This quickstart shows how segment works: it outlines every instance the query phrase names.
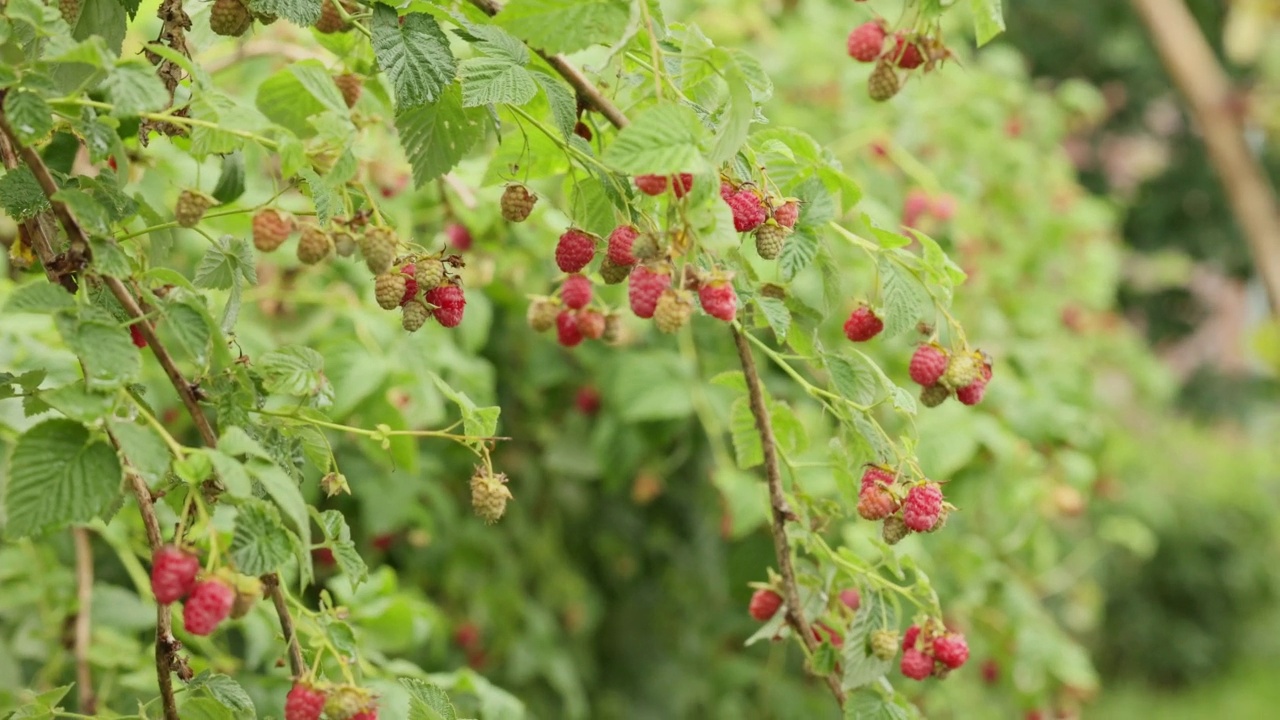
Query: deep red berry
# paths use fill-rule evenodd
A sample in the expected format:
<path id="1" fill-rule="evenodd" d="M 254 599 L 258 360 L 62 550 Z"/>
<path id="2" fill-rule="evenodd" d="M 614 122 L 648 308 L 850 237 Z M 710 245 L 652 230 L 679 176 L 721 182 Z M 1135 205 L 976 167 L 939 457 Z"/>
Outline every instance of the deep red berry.
<path id="1" fill-rule="evenodd" d="M 458 626 L 454 633 L 454 642 L 464 649 L 471 650 L 479 649 L 480 641 L 480 629 L 473 623 L 469 622 L 465 622 Z"/>
<path id="2" fill-rule="evenodd" d="M 598 390 L 591 386 L 583 386 L 576 391 L 575 398 L 575 405 L 579 412 L 589 416 L 593 416 L 599 411 L 601 404 L 601 396 Z"/>
<path id="3" fill-rule="evenodd" d="M 452 222 L 445 227 L 445 233 L 451 246 L 460 251 L 466 251 L 472 248 L 473 240 L 471 233 L 462 223 Z"/>
<path id="4" fill-rule="evenodd" d="M 635 240 L 639 233 L 636 227 L 629 225 L 621 225 L 614 229 L 609 237 L 606 254 L 609 260 L 619 266 L 628 266 L 633 265 L 638 261 L 632 251 Z"/>
<path id="5" fill-rule="evenodd" d="M 761 197 L 753 188 L 743 188 L 726 200 L 729 205 L 733 215 L 735 230 L 739 232 L 749 232 L 754 230 L 764 223 L 768 218 L 768 211 Z"/>
<path id="6" fill-rule="evenodd" d="M 211 634 L 216 628 L 229 614 L 235 599 L 235 591 L 228 585 L 217 579 L 210 579 L 196 583 L 184 605 L 183 617 L 185 630 L 192 635 L 203 636 Z"/>
<path id="7" fill-rule="evenodd" d="M 846 588 L 839 593 L 839 597 L 842 603 L 851 610 L 855 611 L 859 610 L 861 599 L 859 591 L 855 588 Z"/>
<path id="8" fill-rule="evenodd" d="M 872 62 L 881 54 L 887 32 L 879 22 L 869 21 L 853 29 L 847 38 L 847 50 L 849 55 L 859 62 Z"/>
<path id="9" fill-rule="evenodd" d="M 557 340 L 562 346 L 569 347 L 575 346 L 582 342 L 583 336 L 579 328 L 577 316 L 575 312 L 566 309 L 559 312 L 556 318 Z"/>
<path id="10" fill-rule="evenodd" d="M 699 298 L 704 311 L 709 315 L 726 322 L 732 322 L 736 316 L 738 301 L 733 285 L 727 280 L 716 280 L 705 284 L 699 289 Z"/>
<path id="11" fill-rule="evenodd" d="M 782 597 L 772 590 L 764 589 L 758 589 L 752 595 L 748 609 L 751 616 L 761 622 L 765 622 L 774 616 L 782 604 Z"/>
<path id="12" fill-rule="evenodd" d="M 869 306 L 861 305 L 853 311 L 843 327 L 844 333 L 849 340 L 856 342 L 863 342 L 871 339 L 880 333 L 884 327 L 884 323 Z"/>
<path id="13" fill-rule="evenodd" d="M 933 640 L 933 654 L 935 659 L 941 662 L 950 669 L 956 669 L 962 666 L 967 660 L 969 656 L 969 649 L 964 636 L 958 633 L 949 632 Z"/>
<path id="14" fill-rule="evenodd" d="M 167 545 L 154 552 L 151 573 L 151 587 L 158 603 L 167 604 L 177 601 L 188 594 L 194 586 L 196 576 L 200 568 L 199 558 L 172 545 Z"/>
<path id="15" fill-rule="evenodd" d="M 919 47 L 916 43 L 908 41 L 903 34 L 899 33 L 895 35 L 895 45 L 890 54 L 899 68 L 910 70 L 919 67 L 924 61 Z"/>
<path id="16" fill-rule="evenodd" d="M 781 226 L 789 229 L 794 228 L 798 220 L 800 209 L 798 201 L 794 200 L 788 200 L 773 210 L 773 219 Z"/>
<path id="17" fill-rule="evenodd" d="M 318 720 L 324 709 L 326 694 L 322 691 L 309 685 L 301 683 L 295 683 L 287 696 L 284 708 L 284 720 Z"/>
<path id="18" fill-rule="evenodd" d="M 577 325 L 579 331 L 585 339 L 599 339 L 604 335 L 606 328 L 607 320 L 603 314 L 593 309 L 585 309 L 577 311 Z"/>
<path id="19" fill-rule="evenodd" d="M 981 666 L 981 673 L 983 681 L 988 684 L 995 684 L 999 679 L 999 664 L 993 659 L 987 659 Z"/>
<path id="20" fill-rule="evenodd" d="M 450 284 L 438 286 L 427 291 L 424 295 L 425 300 L 430 304 L 436 306 L 432 312 L 436 320 L 444 327 L 452 328 L 457 326 L 461 323 L 465 309 L 466 301 L 463 289 L 459 286 Z"/>
<path id="21" fill-rule="evenodd" d="M 862 488 L 859 494 L 859 500 L 856 510 L 862 518 L 873 521 L 882 520 L 895 513 L 900 504 L 896 497 L 888 491 L 876 486 Z"/>
<path id="22" fill-rule="evenodd" d="M 668 177 L 663 175 L 639 175 L 634 180 L 636 187 L 643 193 L 652 196 L 656 196 L 665 192 L 668 184 Z"/>
<path id="23" fill-rule="evenodd" d="M 351 720 L 377 720 L 378 716 L 378 711 L 376 706 L 371 706 L 359 712 L 358 712 L 349 719 Z"/>
<path id="24" fill-rule="evenodd" d="M 418 295 L 419 285 L 416 276 L 416 266 L 412 263 L 407 263 L 399 271 L 405 278 L 405 290 L 398 304 L 402 307 L 414 299 Z"/>
<path id="25" fill-rule="evenodd" d="M 593 139 L 593 133 L 590 127 L 585 123 L 579 120 L 575 125 L 574 130 L 574 134 L 589 142 Z"/>
<path id="26" fill-rule="evenodd" d="M 595 241 L 590 235 L 576 228 L 570 228 L 561 235 L 555 251 L 556 263 L 561 270 L 567 273 L 579 272 L 591 262 L 595 254 Z"/>
<path id="27" fill-rule="evenodd" d="M 671 278 L 669 274 L 656 272 L 643 265 L 636 268 L 628 278 L 628 296 L 631 309 L 636 316 L 642 318 L 652 318 L 656 309 L 658 301 L 663 292 L 671 286 Z"/>
<path id="28" fill-rule="evenodd" d="M 942 509 L 943 495 L 940 486 L 936 483 L 927 483 L 912 487 L 908 493 L 903 505 L 903 519 L 907 527 L 916 532 L 927 532 L 936 524 Z"/>
<path id="29" fill-rule="evenodd" d="M 925 387 L 934 386 L 945 372 L 948 364 L 948 354 L 936 345 L 925 344 L 919 346 L 914 353 L 909 364 L 909 375 L 913 381 Z"/>
<path id="30" fill-rule="evenodd" d="M 983 398 L 988 381 L 980 379 L 971 383 L 965 387 L 959 388 L 956 392 L 957 399 L 962 403 L 969 406 L 973 406 L 979 404 Z"/>
<path id="31" fill-rule="evenodd" d="M 376 535 L 371 539 L 371 543 L 374 548 L 381 552 L 386 552 L 394 545 L 397 538 L 397 534 L 393 532 L 384 532 Z"/>
<path id="32" fill-rule="evenodd" d="M 911 625 L 904 633 L 902 645 L 903 650 L 914 649 L 921 631 L 921 627 L 918 625 Z"/>
<path id="33" fill-rule="evenodd" d="M 132 343 L 138 348 L 143 348 L 147 347 L 147 341 L 136 323 L 129 326 L 129 330 Z"/>
<path id="34" fill-rule="evenodd" d="M 720 186 L 720 195 L 727 204 L 738 189 L 730 182 L 726 180 L 722 180 Z"/>
<path id="35" fill-rule="evenodd" d="M 914 680 L 924 680 L 932 673 L 934 665 L 933 659 L 924 653 L 914 649 L 907 649 L 903 654 L 900 664 L 900 669 L 903 675 Z"/>
<path id="36" fill-rule="evenodd" d="M 692 188 L 693 180 L 692 174 L 684 173 L 677 176 L 673 176 L 672 183 L 673 192 L 676 198 L 682 198 Z"/>
<path id="37" fill-rule="evenodd" d="M 592 283 L 587 277 L 576 273 L 568 276 L 561 287 L 560 296 L 562 301 L 567 308 L 580 309 L 590 303 L 592 296 Z"/>
<path id="38" fill-rule="evenodd" d="M 895 476 L 893 472 L 885 467 L 874 465 L 867 466 L 861 479 L 860 489 L 865 491 L 869 487 L 875 487 L 878 483 L 882 483 L 886 485 L 892 485 L 895 480 Z"/>
<path id="39" fill-rule="evenodd" d="M 336 559 L 331 549 L 323 547 L 313 549 L 311 554 L 313 562 L 323 567 L 330 568 L 336 566 Z"/>

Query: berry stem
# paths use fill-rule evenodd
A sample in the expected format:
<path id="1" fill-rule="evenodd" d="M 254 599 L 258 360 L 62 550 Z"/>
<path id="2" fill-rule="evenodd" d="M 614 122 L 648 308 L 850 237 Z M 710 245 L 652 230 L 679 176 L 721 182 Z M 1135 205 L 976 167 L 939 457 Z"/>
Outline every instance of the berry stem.
<path id="1" fill-rule="evenodd" d="M 350 433 L 373 438 L 381 438 L 397 436 L 438 438 L 451 440 L 460 443 L 480 443 L 512 439 L 504 436 L 475 436 L 458 434 L 437 430 L 393 430 L 388 428 L 368 429 L 336 423 L 292 413 L 259 409 L 250 411 L 259 414 L 288 419 L 328 429 Z"/>
<path id="2" fill-rule="evenodd" d="M 226 127 L 213 122 L 167 113 L 141 112 L 135 114 L 138 118 L 192 127 L 199 127 L 216 130 L 248 140 L 252 141 L 268 149 L 278 150 L 279 146 L 277 142 L 251 132 Z M 50 105 L 72 105 L 110 111 L 114 109 L 113 104 L 75 97 L 66 97 L 48 101 Z"/>
<path id="3" fill-rule="evenodd" d="M 274 573 L 268 573 L 260 577 L 265 595 L 270 597 L 275 608 L 288 651 L 288 655 L 292 678 L 296 681 L 302 677 L 307 670 L 297 637 L 292 617 L 289 611 L 285 595 L 281 587 L 278 575 Z"/>
<path id="4" fill-rule="evenodd" d="M 184 458 L 188 452 L 187 448 L 179 443 L 147 408 L 146 404 L 136 397 L 127 389 L 120 389 L 121 395 L 133 405 L 138 415 L 159 434 L 162 440 L 178 460 Z"/>

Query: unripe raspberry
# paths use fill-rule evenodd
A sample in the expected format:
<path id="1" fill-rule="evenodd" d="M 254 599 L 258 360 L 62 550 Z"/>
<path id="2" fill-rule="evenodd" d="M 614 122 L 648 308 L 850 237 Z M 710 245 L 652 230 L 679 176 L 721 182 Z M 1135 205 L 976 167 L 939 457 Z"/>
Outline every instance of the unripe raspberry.
<path id="1" fill-rule="evenodd" d="M 893 471 L 883 466 L 875 465 L 868 465 L 865 469 L 860 482 L 860 490 L 865 490 L 876 487 L 880 484 L 887 486 L 892 485 L 895 481 L 896 477 Z"/>
<path id="2" fill-rule="evenodd" d="M 243 35 L 252 24 L 252 17 L 244 0 L 214 0 L 210 13 L 210 27 L 217 35 L 236 37 Z"/>
<path id="3" fill-rule="evenodd" d="M 709 315 L 725 322 L 731 322 L 736 318 L 738 299 L 732 283 L 726 279 L 719 279 L 707 283 L 698 288 L 699 299 L 704 311 Z"/>
<path id="4" fill-rule="evenodd" d="M 358 101 L 362 93 L 363 85 L 363 79 L 358 75 L 349 73 L 345 73 L 334 76 L 334 81 L 339 89 L 345 104 L 349 109 L 354 107 Z"/>
<path id="5" fill-rule="evenodd" d="M 779 225 L 785 228 L 792 229 L 797 223 L 800 212 L 800 207 L 799 203 L 796 199 L 792 198 L 787 200 L 782 204 L 774 209 L 772 217 Z"/>
<path id="6" fill-rule="evenodd" d="M 920 402 L 923 406 L 931 408 L 936 407 L 940 405 L 947 400 L 951 393 L 946 387 L 940 384 L 923 387 L 920 396 Z"/>
<path id="7" fill-rule="evenodd" d="M 879 22 L 869 21 L 855 28 L 849 35 L 847 39 L 847 51 L 849 55 L 859 62 L 872 62 L 882 53 L 886 33 L 885 29 Z"/>
<path id="8" fill-rule="evenodd" d="M 942 663 L 948 668 L 953 670 L 962 666 L 967 660 L 969 656 L 969 648 L 963 635 L 953 632 L 948 632 L 943 635 L 934 639 L 933 644 L 933 657 Z"/>
<path id="9" fill-rule="evenodd" d="M 315 225 L 307 225 L 303 227 L 297 248 L 297 256 L 299 261 L 305 264 L 314 265 L 325 259 L 333 250 L 332 241 L 327 233 Z"/>
<path id="10" fill-rule="evenodd" d="M 750 615 L 758 621 L 764 622 L 773 617 L 781 606 L 783 601 L 781 596 L 773 590 L 765 589 L 757 589 L 753 594 L 750 600 L 748 610 Z"/>
<path id="11" fill-rule="evenodd" d="M 978 379 L 968 385 L 958 389 L 956 392 L 956 397 L 961 403 L 969 406 L 973 406 L 979 404 L 983 398 L 987 384 L 986 380 Z"/>
<path id="12" fill-rule="evenodd" d="M 952 390 L 967 386 L 983 377 L 983 366 L 979 357 L 972 353 L 959 353 L 950 358 L 946 370 L 938 382 Z"/>
<path id="13" fill-rule="evenodd" d="M 903 675 L 914 680 L 924 680 L 933 672 L 934 660 L 924 653 L 914 649 L 907 649 L 903 654 L 900 664 L 900 669 Z"/>
<path id="14" fill-rule="evenodd" d="M 508 501 L 514 497 L 506 485 L 508 480 L 504 473 L 494 474 L 487 467 L 479 466 L 470 480 L 473 511 L 488 524 L 496 523 L 503 515 Z"/>
<path id="15" fill-rule="evenodd" d="M 603 314 L 593 309 L 582 309 L 577 312 L 577 322 L 578 330 L 585 339 L 600 339 L 605 335 L 607 321 Z"/>
<path id="16" fill-rule="evenodd" d="M 412 266 L 406 266 L 406 270 L 411 267 L 415 268 L 413 273 L 417 281 L 418 287 L 425 291 L 438 287 L 444 283 L 446 274 L 444 263 L 438 259 L 432 258 L 421 259 Z"/>
<path id="17" fill-rule="evenodd" d="M 81 12 L 81 0 L 59 0 L 58 5 L 60 14 L 68 24 L 74 25 Z"/>
<path id="18" fill-rule="evenodd" d="M 292 215 L 270 208 L 266 208 L 256 213 L 252 220 L 252 234 L 255 247 L 262 252 L 269 252 L 273 251 L 283 244 L 296 227 Z"/>
<path id="19" fill-rule="evenodd" d="M 461 323 L 466 303 L 464 291 L 459 285 L 447 284 L 438 286 L 425 292 L 424 297 L 427 303 L 436 306 L 432 313 L 441 326 L 448 328 L 456 327 Z"/>
<path id="20" fill-rule="evenodd" d="M 940 486 L 936 483 L 926 483 L 911 487 L 903 504 L 903 521 L 909 529 L 918 532 L 927 532 L 937 523 L 943 502 L 943 496 Z"/>
<path id="21" fill-rule="evenodd" d="M 561 300 L 568 307 L 574 309 L 580 309 L 589 304 L 592 298 L 592 284 L 588 278 L 580 274 L 575 273 L 569 275 L 565 280 L 560 291 Z"/>
<path id="22" fill-rule="evenodd" d="M 639 235 L 632 244 L 632 253 L 640 262 L 657 259 L 662 253 L 662 247 L 656 234 L 651 232 L 647 232 Z"/>
<path id="23" fill-rule="evenodd" d="M 526 318 L 528 325 L 537 332 L 544 332 L 554 326 L 556 322 L 556 317 L 560 310 L 559 303 L 551 298 L 541 297 L 532 300 L 528 308 Z"/>
<path id="24" fill-rule="evenodd" d="M 175 218 L 180 227 L 191 228 L 198 224 L 207 210 L 215 204 L 215 199 L 196 190 L 187 189 L 181 192 L 175 206 Z"/>
<path id="25" fill-rule="evenodd" d="M 601 339 L 607 343 L 616 343 L 621 339 L 622 333 L 622 321 L 621 316 L 616 313 L 611 313 L 605 316 L 604 330 Z"/>
<path id="26" fill-rule="evenodd" d="M 944 349 L 932 344 L 922 344 L 914 351 L 909 364 L 909 375 L 914 382 L 926 387 L 936 384 L 941 378 L 945 372 L 948 364 L 948 355 Z"/>
<path id="27" fill-rule="evenodd" d="M 882 528 L 882 537 L 885 542 L 890 545 L 896 544 L 908 535 L 910 531 L 900 515 L 892 515 L 885 519 Z"/>
<path id="28" fill-rule="evenodd" d="M 878 629 L 870 632 L 869 642 L 872 655 L 878 659 L 884 661 L 890 660 L 897 655 L 899 639 L 896 632 L 884 629 Z"/>
<path id="29" fill-rule="evenodd" d="M 172 545 L 167 545 L 154 552 L 151 573 L 151 586 L 158 604 L 169 604 L 178 600 L 187 595 L 195 584 L 195 578 L 201 566 L 198 557 Z"/>
<path id="30" fill-rule="evenodd" d="M 689 322 L 693 309 L 692 295 L 687 290 L 667 288 L 659 297 L 653 317 L 655 324 L 660 331 L 666 333 L 675 333 Z"/>
<path id="31" fill-rule="evenodd" d="M 615 263 L 607 256 L 601 263 L 600 272 L 602 277 L 606 284 L 613 285 L 620 283 L 628 278 L 631 272 L 633 265 L 619 265 Z"/>
<path id="32" fill-rule="evenodd" d="M 900 82 L 897 74 L 893 67 L 886 60 L 882 59 L 877 64 L 868 78 L 868 95 L 873 101 L 880 102 L 886 101 L 896 95 L 900 89 Z"/>
<path id="33" fill-rule="evenodd" d="M 372 712 L 376 713 L 376 706 L 369 691 L 353 685 L 341 685 L 331 691 L 324 706 L 324 713 L 328 720 L 356 720 L 364 713 Z"/>
<path id="34" fill-rule="evenodd" d="M 583 336 L 579 327 L 576 312 L 566 309 L 559 312 L 555 320 L 557 332 L 557 340 L 563 347 L 574 347 L 582 342 Z"/>
<path id="35" fill-rule="evenodd" d="M 844 333 L 849 340 L 856 342 L 868 341 L 880 333 L 884 327 L 884 323 L 868 305 L 861 305 L 852 312 L 843 327 Z"/>
<path id="36" fill-rule="evenodd" d="M 359 243 L 360 250 L 371 273 L 378 275 L 386 273 L 394 261 L 398 245 L 398 239 L 393 229 L 383 226 L 369 226 L 360 238 Z"/>
<path id="37" fill-rule="evenodd" d="M 284 720 L 318 720 L 325 707 L 326 695 L 322 690 L 300 682 L 295 682 L 287 696 L 284 708 Z"/>
<path id="38" fill-rule="evenodd" d="M 357 240 L 350 231 L 344 228 L 337 228 L 331 231 L 331 240 L 333 241 L 336 254 L 342 257 L 349 257 L 354 254 L 358 246 Z"/>
<path id="39" fill-rule="evenodd" d="M 877 486 L 863 488 L 859 494 L 859 501 L 857 507 L 858 514 L 865 519 L 875 521 L 884 519 L 896 512 L 900 504 L 898 500 L 891 492 Z"/>
<path id="40" fill-rule="evenodd" d="M 634 265 L 638 259 L 633 255 L 632 248 L 639 231 L 633 225 L 621 225 L 614 229 L 609 236 L 606 255 L 609 260 L 618 266 L 627 266 Z"/>
<path id="41" fill-rule="evenodd" d="M 402 306 L 402 328 L 409 333 L 415 332 L 423 326 L 432 313 L 430 309 L 421 302 L 414 300 Z"/>
<path id="42" fill-rule="evenodd" d="M 768 211 L 761 196 L 754 189 L 747 187 L 736 192 L 726 201 L 730 206 L 733 216 L 735 229 L 739 232 L 750 232 L 761 226 L 768 218 Z"/>
<path id="43" fill-rule="evenodd" d="M 258 577 L 237 575 L 235 585 L 235 599 L 230 614 L 231 619 L 238 619 L 247 615 L 262 596 L 262 584 Z"/>
<path id="44" fill-rule="evenodd" d="M 660 297 L 664 291 L 671 286 L 671 275 L 652 270 L 647 266 L 642 265 L 636 267 L 630 275 L 628 291 L 629 304 L 634 314 L 639 318 L 653 318 Z"/>
<path id="45" fill-rule="evenodd" d="M 923 57 L 919 47 L 915 42 L 909 40 L 901 33 L 895 33 L 895 44 L 888 57 L 895 62 L 899 68 L 910 70 L 919 67 L 923 62 Z"/>
<path id="46" fill-rule="evenodd" d="M 851 610 L 856 612 L 860 608 L 861 598 L 859 591 L 855 588 L 846 588 L 839 593 L 840 602 Z"/>
<path id="47" fill-rule="evenodd" d="M 778 224 L 775 220 L 770 220 L 757 227 L 754 233 L 754 240 L 757 253 L 762 259 L 771 260 L 778 258 L 792 230 Z"/>
<path id="48" fill-rule="evenodd" d="M 210 635 L 228 615 L 235 600 L 235 591 L 221 580 L 214 578 L 196 583 L 184 605 L 183 617 L 185 630 L 192 635 L 203 636 Z"/>
<path id="49" fill-rule="evenodd" d="M 147 348 L 148 342 L 136 323 L 129 326 L 131 341 L 137 348 Z"/>
<path id="50" fill-rule="evenodd" d="M 509 222 L 522 222 L 529 216 L 537 201 L 538 197 L 522 184 L 514 183 L 506 186 L 500 201 L 500 207 L 503 218 Z"/>
<path id="51" fill-rule="evenodd" d="M 322 0 L 321 15 L 314 25 L 315 29 L 321 33 L 330 34 L 351 30 L 351 25 L 343 19 L 338 10 L 334 0 Z M 343 7 L 349 15 L 356 7 L 347 0 L 343 0 Z"/>
<path id="52" fill-rule="evenodd" d="M 401 305 L 407 290 L 407 278 L 402 273 L 393 272 L 380 275 L 375 278 L 375 299 L 380 308 L 392 310 Z"/>
<path id="53" fill-rule="evenodd" d="M 565 273 L 575 273 L 580 271 L 590 263 L 595 254 L 595 239 L 585 232 L 576 228 L 569 228 L 560 237 L 555 252 L 556 265 Z"/>

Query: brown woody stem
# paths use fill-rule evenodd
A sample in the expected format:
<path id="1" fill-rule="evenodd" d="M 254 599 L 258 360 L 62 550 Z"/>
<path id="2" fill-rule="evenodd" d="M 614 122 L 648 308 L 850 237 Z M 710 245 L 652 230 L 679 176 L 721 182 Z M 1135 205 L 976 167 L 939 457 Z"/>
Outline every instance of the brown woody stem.
<path id="1" fill-rule="evenodd" d="M 75 620 L 74 639 L 74 654 L 76 666 L 77 687 L 80 713 L 87 715 L 94 715 L 96 702 L 89 654 L 91 635 L 91 618 L 92 592 L 94 580 L 94 566 L 89 531 L 83 527 L 76 527 L 72 530 L 74 542 L 78 608 Z"/>

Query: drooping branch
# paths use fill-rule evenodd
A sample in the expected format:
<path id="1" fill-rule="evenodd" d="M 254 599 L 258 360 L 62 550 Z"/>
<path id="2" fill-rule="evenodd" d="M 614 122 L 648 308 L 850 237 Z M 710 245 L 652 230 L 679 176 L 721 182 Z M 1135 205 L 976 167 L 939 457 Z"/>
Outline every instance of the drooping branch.
<path id="1" fill-rule="evenodd" d="M 77 609 L 74 632 L 74 655 L 76 666 L 77 689 L 80 713 L 87 715 L 95 714 L 96 698 L 93 685 L 90 658 L 92 592 L 94 581 L 94 566 L 89 531 L 83 527 L 76 527 L 72 529 L 75 552 L 75 572 L 77 587 Z"/>

